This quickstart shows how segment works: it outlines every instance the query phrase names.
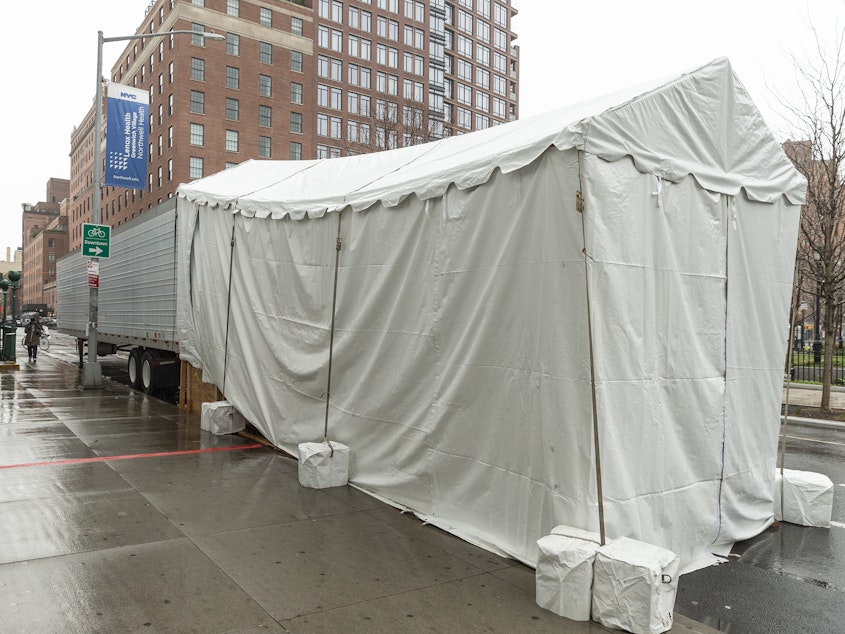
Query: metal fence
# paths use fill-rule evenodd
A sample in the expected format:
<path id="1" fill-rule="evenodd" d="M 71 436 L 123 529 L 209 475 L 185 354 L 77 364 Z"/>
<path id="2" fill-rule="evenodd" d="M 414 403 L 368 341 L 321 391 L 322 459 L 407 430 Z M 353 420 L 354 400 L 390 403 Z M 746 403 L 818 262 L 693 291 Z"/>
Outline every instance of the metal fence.
<path id="1" fill-rule="evenodd" d="M 791 376 L 792 380 L 815 383 L 822 383 L 824 353 L 817 345 L 815 350 L 811 347 L 797 349 L 793 348 Z M 839 343 L 834 350 L 832 374 L 832 384 L 845 385 L 845 351 Z"/>

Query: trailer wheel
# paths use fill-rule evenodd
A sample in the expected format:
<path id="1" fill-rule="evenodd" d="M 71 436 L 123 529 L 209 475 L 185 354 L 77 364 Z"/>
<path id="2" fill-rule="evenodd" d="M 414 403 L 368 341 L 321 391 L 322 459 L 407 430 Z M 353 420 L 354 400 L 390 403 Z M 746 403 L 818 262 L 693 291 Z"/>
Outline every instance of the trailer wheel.
<path id="1" fill-rule="evenodd" d="M 130 386 L 135 389 L 141 389 L 142 385 L 141 377 L 142 371 L 142 349 L 137 348 L 133 348 L 130 352 L 127 364 L 127 369 L 129 377 Z"/>
<path id="2" fill-rule="evenodd" d="M 141 388 L 145 393 L 150 394 L 156 389 L 158 368 L 155 362 L 154 356 L 148 351 L 143 353 L 141 360 Z"/>

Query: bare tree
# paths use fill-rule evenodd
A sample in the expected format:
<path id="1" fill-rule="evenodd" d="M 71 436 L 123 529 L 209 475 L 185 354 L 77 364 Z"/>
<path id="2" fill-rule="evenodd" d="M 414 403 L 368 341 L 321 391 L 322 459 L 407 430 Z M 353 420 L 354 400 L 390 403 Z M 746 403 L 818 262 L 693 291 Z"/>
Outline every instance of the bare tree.
<path id="1" fill-rule="evenodd" d="M 793 121 L 798 121 L 796 137 L 803 140 L 783 144 L 787 154 L 807 180 L 807 200 L 802 212 L 797 265 L 803 274 L 804 288 L 799 289 L 805 297 L 812 297 L 821 310 L 824 361 L 821 409 L 829 410 L 835 340 L 835 310 L 842 297 L 845 278 L 845 180 L 842 173 L 845 166 L 845 62 L 843 55 L 843 34 L 840 34 L 832 53 L 824 51 L 817 36 L 817 60 L 810 65 L 793 60 L 799 81 L 803 104 L 787 107 Z M 817 341 L 822 333 L 813 331 Z"/>
<path id="2" fill-rule="evenodd" d="M 437 126 L 436 120 L 417 103 L 406 101 L 404 104 L 378 99 L 373 107 L 347 122 L 346 136 L 342 141 L 344 154 L 360 154 L 417 145 L 441 138 L 445 135 L 442 124 Z"/>

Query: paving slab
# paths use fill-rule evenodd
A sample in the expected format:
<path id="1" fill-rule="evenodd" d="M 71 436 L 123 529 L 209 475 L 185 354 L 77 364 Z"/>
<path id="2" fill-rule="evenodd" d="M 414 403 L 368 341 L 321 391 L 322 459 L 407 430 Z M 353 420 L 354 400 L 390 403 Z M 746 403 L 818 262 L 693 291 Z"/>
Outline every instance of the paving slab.
<path id="1" fill-rule="evenodd" d="M 188 540 L 183 539 L 104 549 L 60 557 L 8 564 L 0 568 L 0 629 L 7 632 L 198 632 L 281 631 L 278 625 L 256 602 Z"/>

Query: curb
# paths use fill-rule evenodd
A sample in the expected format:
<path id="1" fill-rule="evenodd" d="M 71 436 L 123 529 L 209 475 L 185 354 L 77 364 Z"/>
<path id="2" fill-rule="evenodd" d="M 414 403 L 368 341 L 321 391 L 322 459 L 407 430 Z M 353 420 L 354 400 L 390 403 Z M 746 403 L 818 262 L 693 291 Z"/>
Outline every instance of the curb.
<path id="1" fill-rule="evenodd" d="M 817 419 L 789 416 L 789 422 L 809 426 L 833 429 L 845 430 L 845 422 L 825 420 L 823 419 Z M 781 415 L 781 421 L 783 422 L 786 417 Z"/>

